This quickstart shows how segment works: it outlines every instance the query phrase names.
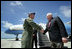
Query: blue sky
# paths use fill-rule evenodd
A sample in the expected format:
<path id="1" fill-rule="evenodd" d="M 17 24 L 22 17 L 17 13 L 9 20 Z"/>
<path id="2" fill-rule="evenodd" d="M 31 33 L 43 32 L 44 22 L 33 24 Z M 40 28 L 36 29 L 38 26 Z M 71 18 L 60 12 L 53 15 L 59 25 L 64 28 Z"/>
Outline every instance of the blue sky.
<path id="1" fill-rule="evenodd" d="M 24 19 L 28 17 L 27 14 L 30 12 L 35 12 L 36 13 L 34 21 L 39 24 L 39 23 L 43 23 L 46 24 L 47 23 L 46 14 L 49 13 L 53 13 L 53 17 L 58 16 L 61 18 L 64 23 L 72 21 L 71 20 L 71 1 L 1 1 L 1 34 L 3 38 L 4 31 L 7 30 L 10 26 L 19 24 L 23 24 Z M 6 33 L 5 35 L 7 36 Z"/>

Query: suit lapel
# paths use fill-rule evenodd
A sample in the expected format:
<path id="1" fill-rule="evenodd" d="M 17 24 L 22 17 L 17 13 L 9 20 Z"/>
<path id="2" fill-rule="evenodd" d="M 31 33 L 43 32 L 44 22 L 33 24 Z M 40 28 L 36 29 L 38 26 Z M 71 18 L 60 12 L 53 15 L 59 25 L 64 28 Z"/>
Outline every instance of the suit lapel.
<path id="1" fill-rule="evenodd" d="M 53 18 L 51 21 L 50 28 L 53 26 L 54 20 Z M 48 28 L 49 22 L 49 20 L 46 26 L 48 29 L 49 27 Z"/>
<path id="2" fill-rule="evenodd" d="M 50 28 L 54 25 L 53 22 L 54 24 L 54 19 L 52 19 L 51 22 Z"/>

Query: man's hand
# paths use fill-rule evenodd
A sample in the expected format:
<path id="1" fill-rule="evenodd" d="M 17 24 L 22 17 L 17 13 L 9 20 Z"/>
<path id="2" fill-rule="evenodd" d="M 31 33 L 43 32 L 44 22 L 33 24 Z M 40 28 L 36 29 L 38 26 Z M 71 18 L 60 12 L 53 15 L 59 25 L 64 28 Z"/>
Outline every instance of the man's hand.
<path id="1" fill-rule="evenodd" d="M 32 35 L 35 36 L 35 34 Z"/>
<path id="2" fill-rule="evenodd" d="M 68 41 L 68 39 L 64 37 L 62 37 L 62 41 L 63 43 L 67 43 Z"/>
<path id="3" fill-rule="evenodd" d="M 42 33 L 44 33 L 44 29 L 43 29 L 39 31 Z"/>

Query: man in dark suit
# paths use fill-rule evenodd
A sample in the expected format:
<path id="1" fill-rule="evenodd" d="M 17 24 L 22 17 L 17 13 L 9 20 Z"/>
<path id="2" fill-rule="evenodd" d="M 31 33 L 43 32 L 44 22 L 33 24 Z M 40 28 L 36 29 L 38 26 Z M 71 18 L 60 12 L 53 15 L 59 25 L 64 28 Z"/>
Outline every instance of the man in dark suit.
<path id="1" fill-rule="evenodd" d="M 46 29 L 45 29 L 43 34 L 45 34 L 48 30 L 49 34 L 49 35 L 51 43 L 51 48 L 63 48 L 63 43 L 67 43 L 68 39 L 67 41 L 68 34 L 67 33 L 64 25 L 60 18 L 58 16 L 54 18 L 52 17 L 52 13 L 48 13 L 47 16 L 48 21 L 49 20 L 46 26 Z"/>
<path id="2" fill-rule="evenodd" d="M 37 30 L 34 29 L 33 34 L 32 45 L 32 49 L 34 45 L 35 44 L 35 48 L 37 48 Z M 36 43 L 34 43 L 34 42 L 35 42 Z"/>

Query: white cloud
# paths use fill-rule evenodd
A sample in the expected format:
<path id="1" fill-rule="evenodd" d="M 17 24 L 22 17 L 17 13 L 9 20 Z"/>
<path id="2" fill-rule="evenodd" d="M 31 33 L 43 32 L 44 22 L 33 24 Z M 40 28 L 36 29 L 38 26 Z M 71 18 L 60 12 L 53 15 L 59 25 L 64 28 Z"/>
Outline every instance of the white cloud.
<path id="1" fill-rule="evenodd" d="M 18 21 L 23 22 L 25 22 L 23 21 L 27 18 L 22 18 Z"/>
<path id="2" fill-rule="evenodd" d="M 46 28 L 46 24 L 42 23 L 40 23 L 38 24 L 43 27 L 44 30 Z"/>
<path id="3" fill-rule="evenodd" d="M 14 24 L 7 22 L 9 21 L 2 21 L 3 25 L 4 28 L 8 28 L 12 30 L 23 30 L 23 24 L 16 25 L 12 25 Z"/>
<path id="4" fill-rule="evenodd" d="M 13 26 L 13 24 L 8 22 L 9 21 L 2 21 L 3 25 L 3 27 L 8 28 L 11 26 Z"/>
<path id="5" fill-rule="evenodd" d="M 71 17 L 71 8 L 68 6 L 60 6 L 60 12 L 66 17 Z"/>
<path id="6" fill-rule="evenodd" d="M 21 25 L 14 25 L 10 27 L 10 30 L 23 30 L 23 24 L 19 24 Z"/>
<path id="7" fill-rule="evenodd" d="M 15 6 L 23 6 L 22 2 L 20 1 L 13 1 L 15 2 L 11 2 L 10 5 Z"/>

